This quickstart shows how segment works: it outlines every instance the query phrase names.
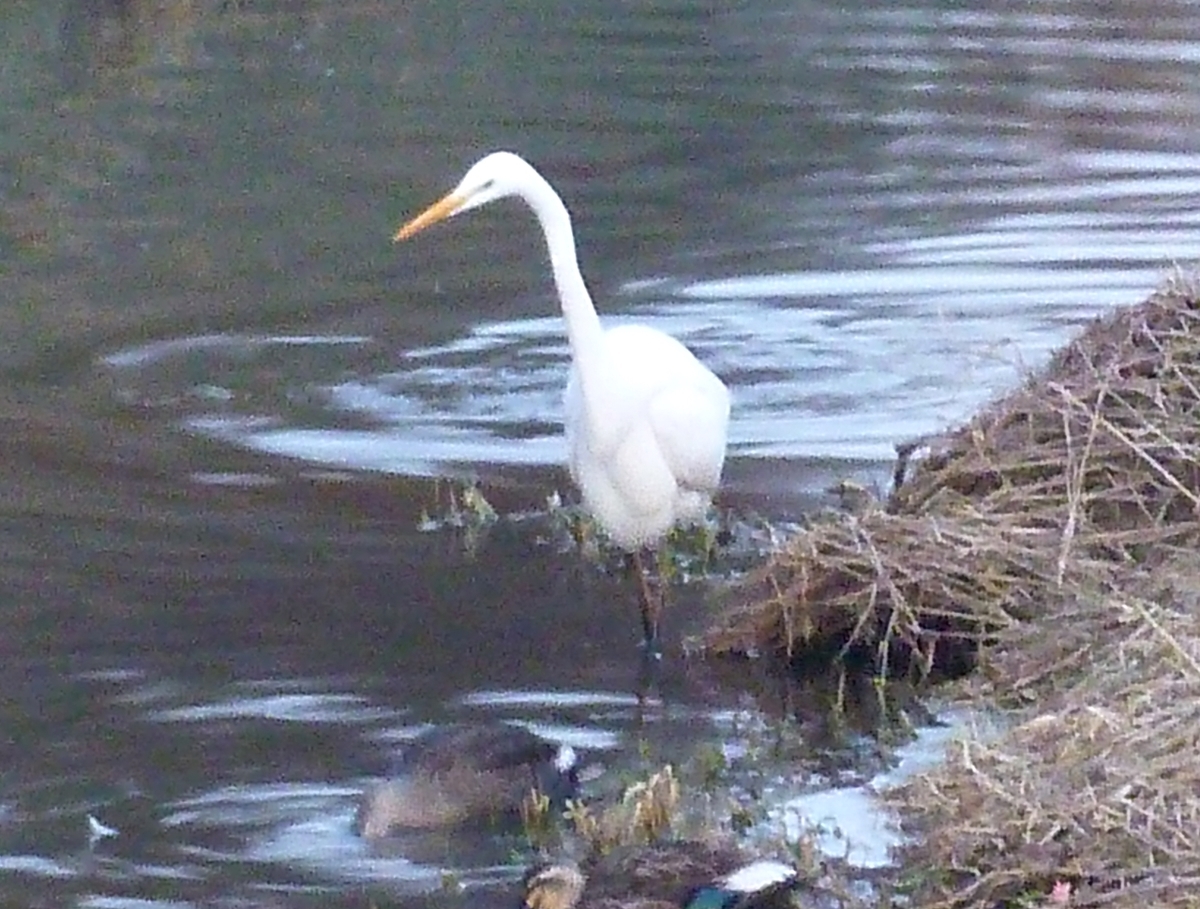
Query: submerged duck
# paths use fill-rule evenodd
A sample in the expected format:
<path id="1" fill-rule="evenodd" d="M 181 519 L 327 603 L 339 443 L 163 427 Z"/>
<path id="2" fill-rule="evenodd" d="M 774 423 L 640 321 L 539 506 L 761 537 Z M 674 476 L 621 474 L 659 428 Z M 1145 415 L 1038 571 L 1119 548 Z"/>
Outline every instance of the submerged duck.
<path id="1" fill-rule="evenodd" d="M 558 807 L 574 796 L 578 787 L 577 756 L 570 746 L 555 744 L 520 726 L 499 722 L 480 724 L 458 724 L 437 728 L 417 738 L 406 748 L 396 775 L 365 790 L 355 820 L 355 832 L 368 839 L 382 838 L 401 830 L 454 825 L 482 819 L 496 819 L 519 812 L 523 800 L 535 790 Z"/>
<path id="2" fill-rule="evenodd" d="M 800 880 L 794 867 L 772 859 L 748 863 L 735 850 L 693 842 L 676 842 L 616 850 L 582 867 L 568 862 L 542 864 L 529 870 L 524 877 L 522 909 L 702 909 L 782 909 L 791 905 L 791 894 Z"/>

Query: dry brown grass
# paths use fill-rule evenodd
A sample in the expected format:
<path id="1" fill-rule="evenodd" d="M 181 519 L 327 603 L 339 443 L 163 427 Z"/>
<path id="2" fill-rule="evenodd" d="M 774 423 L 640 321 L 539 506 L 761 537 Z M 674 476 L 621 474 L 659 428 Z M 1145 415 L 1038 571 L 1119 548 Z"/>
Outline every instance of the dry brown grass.
<path id="1" fill-rule="evenodd" d="M 994 403 L 962 428 L 925 443 L 925 454 L 911 469 L 897 468 L 901 481 L 886 506 L 817 521 L 731 591 L 727 608 L 695 645 L 708 653 L 771 652 L 788 656 L 867 645 L 879 656 L 883 670 L 892 668 L 898 651 L 928 669 L 945 643 L 991 636 L 1015 623 L 1065 607 L 1080 590 L 1099 591 L 1175 551 L 1195 547 L 1200 539 L 1200 301 L 1195 286 L 1177 277 L 1143 303 L 1095 322 L 1025 385 Z"/>
<path id="2" fill-rule="evenodd" d="M 896 488 L 888 509 L 900 514 L 936 513 L 948 492 L 965 496 L 987 513 L 1018 515 L 1027 526 L 1048 528 L 1059 536 L 1060 560 L 1066 565 L 1080 549 L 1108 559 L 1141 561 L 1153 547 L 1195 543 L 1200 527 L 1200 317 L 1196 286 L 1176 277 L 1140 306 L 1122 309 L 1094 323 L 1021 388 L 999 400 L 963 428 L 938 440 L 906 481 Z"/>
<path id="3" fill-rule="evenodd" d="M 983 642 L 978 670 L 963 687 L 988 706 L 1015 707 L 1015 728 L 998 738 L 965 740 L 952 749 L 946 763 L 892 795 L 919 836 L 904 856 L 914 907 L 1048 906 L 1053 887 L 1077 907 L 1200 906 L 1200 289 L 1177 276 L 1147 301 L 1095 322 L 1036 375 L 958 430 L 926 442 L 915 465 L 902 456 L 896 488 L 886 506 L 816 522 L 733 591 L 728 608 L 700 642 L 711 653 L 764 651 L 792 657 L 816 650 L 867 647 L 882 671 L 894 671 L 901 651 L 927 671 L 955 640 Z"/>
<path id="4" fill-rule="evenodd" d="M 922 837 L 907 853 L 909 862 L 939 871 L 925 882 L 919 906 L 974 907 L 1018 904 L 1019 899 L 1048 892 L 1057 881 L 1072 885 L 1072 906 L 1195 906 L 1200 904 L 1200 596 L 1200 565 L 1191 553 L 1161 568 L 1134 593 L 1077 601 L 1069 614 L 1029 624 L 1005 637 L 988 675 L 974 682 L 981 695 L 1037 695 L 1037 707 L 1007 735 L 992 741 L 969 738 L 950 750 L 947 763 L 890 795 Z"/>
<path id="5" fill-rule="evenodd" d="M 738 585 L 737 600 L 705 637 L 704 646 L 712 653 L 776 651 L 790 658 L 813 649 L 870 645 L 882 666 L 894 665 L 893 649 L 917 658 L 922 671 L 934 666 L 945 644 L 991 635 L 1045 611 L 1047 596 L 1058 597 L 1066 582 L 1107 576 L 1110 565 L 1093 559 L 1072 560 L 1068 571 L 1060 572 L 1053 531 L 1029 526 L 1010 515 L 987 515 L 962 500 L 952 512 L 919 516 L 889 514 L 877 509 L 858 516 L 830 515 L 796 538 L 763 569 Z"/>

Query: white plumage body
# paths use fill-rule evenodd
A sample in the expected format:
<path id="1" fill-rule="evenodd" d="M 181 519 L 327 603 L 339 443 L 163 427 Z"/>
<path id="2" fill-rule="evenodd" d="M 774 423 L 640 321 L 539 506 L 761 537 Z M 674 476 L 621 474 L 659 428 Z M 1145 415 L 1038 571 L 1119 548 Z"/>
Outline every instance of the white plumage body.
<path id="1" fill-rule="evenodd" d="M 662 538 L 677 523 L 695 522 L 705 515 L 721 477 L 730 404 L 728 390 L 685 346 L 670 336 L 644 325 L 629 324 L 607 329 L 601 338 L 602 382 L 585 390 L 577 367 L 572 367 L 565 394 L 565 426 L 569 468 L 587 508 L 616 544 L 631 551 Z"/>

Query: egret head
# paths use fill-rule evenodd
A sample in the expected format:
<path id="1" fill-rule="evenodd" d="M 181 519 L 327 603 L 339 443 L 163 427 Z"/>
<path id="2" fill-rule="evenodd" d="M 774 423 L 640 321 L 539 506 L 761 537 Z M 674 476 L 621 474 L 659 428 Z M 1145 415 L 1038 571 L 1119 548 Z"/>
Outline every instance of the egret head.
<path id="1" fill-rule="evenodd" d="M 527 162 L 514 153 L 502 151 L 489 154 L 470 168 L 455 189 L 399 229 L 393 239 L 399 241 L 407 238 L 437 222 L 504 197 L 520 194 L 529 182 L 529 174 L 536 174 Z"/>

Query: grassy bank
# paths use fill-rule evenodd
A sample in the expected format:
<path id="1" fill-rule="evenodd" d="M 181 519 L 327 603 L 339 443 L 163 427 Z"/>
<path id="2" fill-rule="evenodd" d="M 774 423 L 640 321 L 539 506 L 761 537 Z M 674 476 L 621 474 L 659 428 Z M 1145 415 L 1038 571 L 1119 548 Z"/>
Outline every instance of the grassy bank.
<path id="1" fill-rule="evenodd" d="M 1021 387 L 996 401 L 959 429 L 903 448 L 888 501 L 818 520 L 731 590 L 728 607 L 697 644 L 711 654 L 772 653 L 792 662 L 819 653 L 864 655 L 881 675 L 926 674 L 940 667 L 974 667 L 957 692 L 1015 712 L 1013 729 L 999 740 L 961 742 L 943 765 L 892 794 L 909 826 L 921 835 L 903 859 L 917 881 L 914 905 L 980 907 L 1069 901 L 1071 906 L 1200 905 L 1200 288 L 1177 275 L 1146 301 L 1094 322 Z"/>

